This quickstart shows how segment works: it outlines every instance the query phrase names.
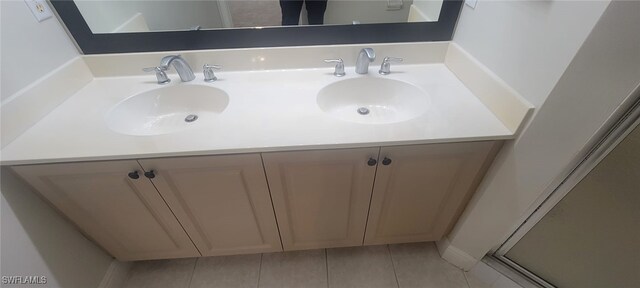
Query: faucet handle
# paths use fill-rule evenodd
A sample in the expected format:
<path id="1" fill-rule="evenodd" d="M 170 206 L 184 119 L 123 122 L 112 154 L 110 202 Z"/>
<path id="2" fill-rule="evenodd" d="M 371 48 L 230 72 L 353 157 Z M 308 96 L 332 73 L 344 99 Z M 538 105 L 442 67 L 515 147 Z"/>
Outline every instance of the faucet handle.
<path id="1" fill-rule="evenodd" d="M 392 62 L 395 63 L 402 62 L 403 60 L 403 58 L 391 57 L 385 57 L 382 62 L 381 67 L 379 71 L 379 74 L 383 75 L 387 75 L 391 73 L 390 68 L 390 66 Z"/>
<path id="2" fill-rule="evenodd" d="M 218 65 L 214 65 L 204 64 L 203 67 L 204 81 L 207 82 L 212 82 L 217 80 L 217 78 L 214 73 L 214 70 L 218 70 L 222 69 L 222 66 Z"/>
<path id="3" fill-rule="evenodd" d="M 141 69 L 145 72 L 154 72 L 156 73 L 157 81 L 158 84 L 166 84 L 170 82 L 171 81 L 168 77 L 166 73 L 167 67 L 165 66 L 158 66 L 154 67 L 150 67 Z"/>
<path id="4" fill-rule="evenodd" d="M 334 72 L 334 76 L 339 77 L 345 76 L 346 74 L 344 68 L 344 64 L 343 59 L 339 58 L 337 59 L 325 59 L 324 62 L 327 63 L 336 63 Z"/>

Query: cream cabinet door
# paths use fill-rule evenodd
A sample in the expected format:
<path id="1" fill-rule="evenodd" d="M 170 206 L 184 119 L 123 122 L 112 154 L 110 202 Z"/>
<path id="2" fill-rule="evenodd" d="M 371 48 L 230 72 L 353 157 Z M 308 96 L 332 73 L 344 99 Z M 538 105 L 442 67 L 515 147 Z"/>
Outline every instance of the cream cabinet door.
<path id="1" fill-rule="evenodd" d="M 155 177 L 151 179 L 201 253 L 205 256 L 282 251 L 278 230 L 260 155 L 256 154 L 212 156 L 204 157 L 191 157 L 139 160 L 145 171 L 154 171 Z"/>
<path id="2" fill-rule="evenodd" d="M 376 168 L 374 162 L 370 167 L 367 162 L 370 158 L 377 159 L 379 148 L 366 148 L 364 149 L 354 149 L 269 153 L 263 153 L 264 163 L 281 234 L 284 250 L 290 250 L 362 245 L 374 177 Z"/>
<path id="3" fill-rule="evenodd" d="M 487 142 L 477 142 L 390 147 L 383 147 L 381 151 L 369 215 L 365 240 L 366 245 L 439 240 L 448 232 L 464 208 L 468 200 L 476 188 L 502 142 Z"/>
<path id="4" fill-rule="evenodd" d="M 91 238 L 92 238 L 115 257 L 121 261 L 201 256 L 193 244 L 150 181 L 142 175 L 141 167 L 135 160 L 129 161 L 115 161 L 17 166 L 12 169 L 29 183 Z M 138 171 L 139 179 L 128 178 L 128 172 Z"/>

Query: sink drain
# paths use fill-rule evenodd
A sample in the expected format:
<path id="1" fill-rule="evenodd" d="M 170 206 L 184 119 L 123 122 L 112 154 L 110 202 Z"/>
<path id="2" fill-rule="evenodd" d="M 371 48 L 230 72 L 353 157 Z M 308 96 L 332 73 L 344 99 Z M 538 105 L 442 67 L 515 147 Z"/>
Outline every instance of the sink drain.
<path id="1" fill-rule="evenodd" d="M 192 122 L 196 121 L 198 118 L 198 116 L 194 114 L 189 114 L 191 115 L 186 116 L 184 120 L 184 121 L 189 123 Z"/>
<path id="2" fill-rule="evenodd" d="M 361 115 L 366 115 L 370 113 L 370 110 L 368 108 L 364 107 L 361 107 L 357 109 L 357 112 Z"/>

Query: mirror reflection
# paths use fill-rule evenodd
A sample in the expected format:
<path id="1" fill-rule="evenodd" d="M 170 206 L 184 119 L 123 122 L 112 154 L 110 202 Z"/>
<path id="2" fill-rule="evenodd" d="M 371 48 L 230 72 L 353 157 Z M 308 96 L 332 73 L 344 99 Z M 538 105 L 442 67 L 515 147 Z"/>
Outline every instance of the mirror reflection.
<path id="1" fill-rule="evenodd" d="M 340 25 L 380 23 L 426 22 L 437 22 L 443 0 L 195 0 L 135 0 L 131 1 L 105 0 L 73 0 L 94 34 L 105 33 L 117 33 L 214 29 L 307 25 Z"/>

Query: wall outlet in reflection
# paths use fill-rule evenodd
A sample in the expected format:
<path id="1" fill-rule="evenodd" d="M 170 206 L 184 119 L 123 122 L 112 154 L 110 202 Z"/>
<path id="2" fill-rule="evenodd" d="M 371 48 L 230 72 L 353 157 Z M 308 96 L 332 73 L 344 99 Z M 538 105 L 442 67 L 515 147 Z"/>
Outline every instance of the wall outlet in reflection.
<path id="1" fill-rule="evenodd" d="M 52 17 L 53 16 L 52 11 L 48 4 L 45 0 L 25 0 L 26 3 L 30 9 L 35 18 L 40 22 L 41 22 Z"/>
<path id="2" fill-rule="evenodd" d="M 476 7 L 477 1 L 478 0 L 465 0 L 465 4 L 473 9 Z"/>

